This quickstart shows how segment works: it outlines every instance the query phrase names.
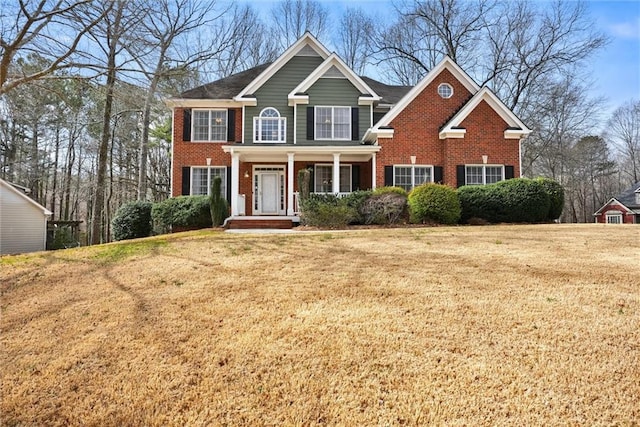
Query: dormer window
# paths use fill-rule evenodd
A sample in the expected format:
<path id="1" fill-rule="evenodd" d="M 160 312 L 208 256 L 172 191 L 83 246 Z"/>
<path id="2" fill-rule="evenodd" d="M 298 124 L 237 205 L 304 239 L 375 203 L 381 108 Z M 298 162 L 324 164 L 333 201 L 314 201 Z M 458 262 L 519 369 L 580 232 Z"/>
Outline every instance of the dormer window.
<path id="1" fill-rule="evenodd" d="M 286 143 L 286 117 L 281 117 L 277 109 L 272 107 L 268 107 L 263 109 L 258 117 L 254 117 L 254 142 L 259 143 Z"/>
<path id="2" fill-rule="evenodd" d="M 439 85 L 437 90 L 439 95 L 443 98 L 446 99 L 451 98 L 453 94 L 453 90 L 452 86 L 446 83 L 443 83 Z"/>

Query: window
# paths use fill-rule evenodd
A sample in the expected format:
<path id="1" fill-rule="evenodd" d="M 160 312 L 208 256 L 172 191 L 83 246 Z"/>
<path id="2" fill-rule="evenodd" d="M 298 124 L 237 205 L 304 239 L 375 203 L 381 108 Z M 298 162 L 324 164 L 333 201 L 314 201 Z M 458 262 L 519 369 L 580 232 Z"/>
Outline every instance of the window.
<path id="1" fill-rule="evenodd" d="M 613 211 L 608 211 L 606 214 L 606 223 L 609 224 L 621 224 L 623 223 L 622 216 L 622 212 L 615 210 L 611 210 Z"/>
<path id="2" fill-rule="evenodd" d="M 227 110 L 193 110 L 192 128 L 193 141 L 227 141 Z"/>
<path id="3" fill-rule="evenodd" d="M 319 140 L 351 140 L 351 107 L 315 107 L 315 138 Z"/>
<path id="4" fill-rule="evenodd" d="M 482 185 L 495 183 L 504 180 L 504 166 L 500 165 L 498 166 L 494 165 L 490 166 L 484 165 L 469 165 L 465 167 L 465 185 Z"/>
<path id="5" fill-rule="evenodd" d="M 280 117 L 279 112 L 275 108 L 269 107 L 262 110 L 259 117 L 254 117 L 254 142 L 275 143 L 282 143 L 286 142 L 286 117 Z"/>
<path id="6" fill-rule="evenodd" d="M 415 187 L 427 182 L 432 182 L 432 166 L 404 165 L 399 165 L 394 167 L 394 172 L 393 185 L 409 191 Z"/>
<path id="7" fill-rule="evenodd" d="M 446 83 L 443 83 L 439 85 L 437 90 L 439 95 L 443 98 L 447 99 L 448 98 L 452 97 L 453 93 L 453 87 Z"/>
<path id="8" fill-rule="evenodd" d="M 213 183 L 213 179 L 218 176 L 221 178 L 221 195 L 226 198 L 226 167 L 192 167 L 191 172 L 191 188 L 190 195 L 209 195 L 211 187 Z"/>
<path id="9" fill-rule="evenodd" d="M 333 165 L 315 165 L 314 186 L 314 192 L 319 193 L 333 193 L 333 188 L 332 182 L 333 178 Z M 340 178 L 339 193 L 347 193 L 351 192 L 352 184 L 352 178 L 351 165 L 340 165 Z"/>

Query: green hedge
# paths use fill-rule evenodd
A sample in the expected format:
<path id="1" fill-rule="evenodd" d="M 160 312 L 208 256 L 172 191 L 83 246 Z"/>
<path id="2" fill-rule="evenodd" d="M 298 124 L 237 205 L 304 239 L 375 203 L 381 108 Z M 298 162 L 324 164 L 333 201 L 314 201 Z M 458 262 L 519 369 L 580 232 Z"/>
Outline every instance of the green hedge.
<path id="1" fill-rule="evenodd" d="M 356 208 L 349 205 L 354 202 L 346 198 L 339 198 L 332 194 L 310 194 L 308 198 L 300 201 L 301 215 L 301 223 L 304 225 L 331 228 L 343 228 L 352 223 L 358 218 L 358 213 Z"/>
<path id="2" fill-rule="evenodd" d="M 159 233 L 166 233 L 172 231 L 175 227 L 190 229 L 194 229 L 207 228 L 212 226 L 212 220 L 210 210 L 209 200 L 207 196 L 179 196 L 154 204 L 151 213 L 155 231 Z"/>
<path id="3" fill-rule="evenodd" d="M 410 217 L 410 221 L 414 223 L 424 223 L 433 222 L 443 224 L 454 224 L 459 221 L 461 213 L 460 203 L 456 190 L 448 186 L 440 184 L 428 183 L 414 188 L 409 194 L 408 199 L 408 204 Z"/>
<path id="4" fill-rule="evenodd" d="M 559 218 L 561 216 L 564 206 L 564 189 L 561 184 L 554 180 L 549 178 L 537 178 L 536 180 L 546 191 L 550 198 L 550 207 L 547 219 L 552 221 Z"/>
<path id="5" fill-rule="evenodd" d="M 118 209 L 111 223 L 111 230 L 114 241 L 145 237 L 150 235 L 152 230 L 151 217 L 152 203 L 143 201 L 136 201 L 124 204 Z"/>
<path id="6" fill-rule="evenodd" d="M 461 222 L 468 222 L 473 219 L 480 219 L 495 223 L 503 222 L 510 223 L 531 223 L 547 221 L 550 214 L 551 198 L 544 185 L 538 180 L 523 178 L 516 178 L 484 186 L 464 186 L 457 189 L 462 209 Z"/>

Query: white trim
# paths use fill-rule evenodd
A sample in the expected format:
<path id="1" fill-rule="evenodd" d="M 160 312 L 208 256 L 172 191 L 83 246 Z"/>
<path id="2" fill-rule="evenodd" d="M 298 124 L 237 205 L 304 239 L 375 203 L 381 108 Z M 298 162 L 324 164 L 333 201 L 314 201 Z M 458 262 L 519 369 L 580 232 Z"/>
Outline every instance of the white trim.
<path id="1" fill-rule="evenodd" d="M 608 206 L 616 206 L 616 205 L 623 209 L 627 213 L 635 213 L 630 209 L 628 208 L 623 204 L 615 198 L 612 198 L 593 214 L 594 216 L 601 215 L 603 210 L 604 209 Z"/>
<path id="2" fill-rule="evenodd" d="M 207 143 L 211 142 L 216 143 L 221 143 L 227 142 L 228 128 L 229 125 L 228 120 L 228 109 L 220 108 L 195 108 L 191 110 L 191 137 L 189 142 L 196 143 Z M 199 139 L 195 139 L 195 112 L 200 112 L 203 111 L 208 111 L 208 139 L 201 140 Z M 212 126 L 211 119 L 211 113 L 215 111 L 215 112 L 222 111 L 225 113 L 224 122 L 225 129 L 223 139 L 211 139 L 212 135 L 211 134 Z"/>
<path id="3" fill-rule="evenodd" d="M 487 102 L 492 109 L 511 127 L 515 127 L 520 129 L 507 129 L 504 133 L 504 138 L 511 139 L 517 139 L 525 137 L 531 132 L 510 109 L 508 109 L 488 87 L 482 87 L 465 105 L 441 130 L 439 136 L 442 139 L 453 137 L 464 137 L 454 135 L 462 133 L 460 127 L 462 123 L 475 108 L 483 101 Z"/>
<path id="4" fill-rule="evenodd" d="M 605 213 L 605 223 L 608 224 L 624 224 L 624 219 L 623 214 L 621 211 L 617 210 L 610 210 Z M 614 218 L 614 217 L 618 219 L 618 221 L 616 222 L 610 222 L 610 218 Z"/>
<path id="5" fill-rule="evenodd" d="M 262 109 L 258 116 L 253 116 L 253 142 L 261 144 L 279 144 L 286 143 L 287 125 L 286 117 L 283 117 L 278 110 L 274 107 L 269 106 Z M 277 133 L 280 138 L 276 140 L 268 140 L 256 139 L 256 132 L 258 137 L 262 137 L 262 130 L 263 120 L 270 120 L 277 123 Z M 272 110 L 276 112 L 277 116 L 275 117 L 261 117 L 266 110 Z"/>
<path id="6" fill-rule="evenodd" d="M 291 216 L 294 215 L 294 185 L 295 163 L 295 153 L 288 152 L 287 155 L 287 208 L 286 206 L 287 215 Z"/>
<path id="7" fill-rule="evenodd" d="M 376 134 L 380 127 L 384 127 L 388 126 L 424 89 L 445 69 L 449 70 L 458 81 L 474 95 L 480 88 L 450 57 L 446 57 L 441 61 L 396 104 L 390 110 L 378 123 L 372 130 Z"/>
<path id="8" fill-rule="evenodd" d="M 314 37 L 308 31 L 292 45 L 279 57 L 238 94 L 234 99 L 237 101 L 248 101 L 254 98 L 242 98 L 246 95 L 252 94 L 258 90 L 263 85 L 278 71 L 296 55 L 300 50 L 306 46 L 310 47 L 317 52 L 319 56 L 325 59 L 330 56 L 330 52 Z"/>
<path id="9" fill-rule="evenodd" d="M 212 186 L 212 177 L 211 170 L 214 169 L 219 170 L 223 170 L 222 186 L 221 191 L 223 188 L 222 194 L 226 199 L 227 185 L 227 167 L 223 165 L 194 165 L 190 167 L 190 180 L 189 195 L 210 195 L 210 191 Z M 207 189 L 206 193 L 202 194 L 203 193 L 194 194 L 194 178 L 193 173 L 194 169 L 203 169 L 207 170 Z"/>
<path id="10" fill-rule="evenodd" d="M 435 170 L 434 165 L 422 164 L 392 164 L 393 172 L 393 179 L 392 186 L 398 186 L 396 183 L 396 167 L 403 168 L 411 168 L 411 189 L 416 188 L 415 173 L 415 168 L 426 168 L 430 169 L 430 180 L 425 182 L 434 182 L 434 172 Z M 417 185 L 423 185 L 421 183 Z M 405 191 L 410 191 L 409 189 Z"/>
<path id="11" fill-rule="evenodd" d="M 338 170 L 336 174 L 335 166 L 336 162 L 334 156 L 334 162 L 332 163 L 322 162 L 324 163 L 314 163 L 314 168 L 313 172 L 314 176 L 314 184 L 313 193 L 322 194 L 343 194 L 353 192 L 353 163 L 341 163 L 339 153 L 333 153 L 338 154 L 338 158 L 337 162 L 338 166 Z M 317 166 L 326 167 L 330 167 L 332 172 L 332 190 L 328 192 L 320 192 L 316 191 L 316 186 L 318 182 L 317 177 Z M 349 191 L 345 192 L 340 191 L 340 180 L 341 176 L 340 169 L 341 167 L 349 168 L 349 174 L 348 172 L 349 182 Z"/>
<path id="12" fill-rule="evenodd" d="M 170 180 L 170 191 L 169 198 L 175 197 L 173 196 L 174 182 L 174 177 L 175 157 L 174 132 L 176 131 L 175 122 L 175 109 L 172 109 L 171 128 L 171 157 Z M 184 127 L 184 122 L 183 125 Z"/>
<path id="13" fill-rule="evenodd" d="M 505 164 L 465 164 L 465 181 L 464 185 L 488 185 L 486 181 L 486 169 L 490 167 L 497 167 L 501 168 L 501 179 L 496 182 L 505 181 Z M 469 184 L 467 178 L 467 167 L 478 167 L 482 168 L 482 184 Z M 492 184 L 494 183 L 489 183 Z"/>
<path id="14" fill-rule="evenodd" d="M 281 188 L 280 183 L 284 178 L 287 171 L 287 165 L 277 164 L 259 164 L 252 167 L 251 187 L 252 195 L 252 215 L 267 216 L 284 216 L 287 210 L 287 206 L 281 207 L 281 200 L 287 189 Z M 278 196 L 276 202 L 276 213 L 270 212 L 263 212 L 262 207 L 262 200 L 256 192 L 255 184 L 257 180 L 259 186 L 258 191 L 262 192 L 262 174 L 277 174 L 277 180 Z"/>
<path id="15" fill-rule="evenodd" d="M 454 90 L 451 84 L 447 83 L 441 83 L 437 88 L 437 92 L 440 97 L 444 99 L 449 99 L 453 96 L 454 92 Z M 450 92 L 448 96 L 446 96 L 440 92 L 441 88 L 449 88 L 447 89 L 451 91 Z"/>
<path id="16" fill-rule="evenodd" d="M 308 95 L 299 95 L 305 92 L 314 84 L 334 65 L 361 93 L 366 93 L 372 95 L 371 97 L 359 97 L 359 105 L 370 105 L 374 102 L 382 99 L 358 76 L 338 57 L 336 53 L 333 53 L 296 87 L 288 94 L 288 105 L 292 106 L 296 104 L 309 104 L 309 99 Z"/>
<path id="17" fill-rule="evenodd" d="M 171 108 L 189 108 L 210 109 L 233 108 L 239 108 L 248 105 L 252 105 L 250 100 L 240 102 L 227 99 L 194 99 L 172 98 L 165 101 L 165 105 Z M 253 99 L 253 106 L 257 103 L 255 99 Z"/>

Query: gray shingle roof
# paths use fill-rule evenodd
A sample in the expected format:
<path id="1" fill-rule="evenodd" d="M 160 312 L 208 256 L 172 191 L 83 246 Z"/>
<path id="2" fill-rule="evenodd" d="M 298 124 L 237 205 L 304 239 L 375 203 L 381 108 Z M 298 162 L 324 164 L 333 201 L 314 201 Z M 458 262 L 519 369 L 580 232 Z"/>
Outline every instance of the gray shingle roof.
<path id="1" fill-rule="evenodd" d="M 249 84 L 265 70 L 272 63 L 268 63 L 234 74 L 230 76 L 186 91 L 181 94 L 179 98 L 188 99 L 231 99 L 237 95 Z M 367 77 L 362 77 L 363 81 L 375 92 L 382 97 L 381 103 L 394 104 L 398 102 L 411 88 L 410 86 L 394 86 L 388 85 Z"/>
<path id="2" fill-rule="evenodd" d="M 631 187 L 627 189 L 615 198 L 621 203 L 624 204 L 627 208 L 634 209 L 640 208 L 640 204 L 636 202 L 636 192 L 640 190 L 640 182 L 637 182 Z"/>

